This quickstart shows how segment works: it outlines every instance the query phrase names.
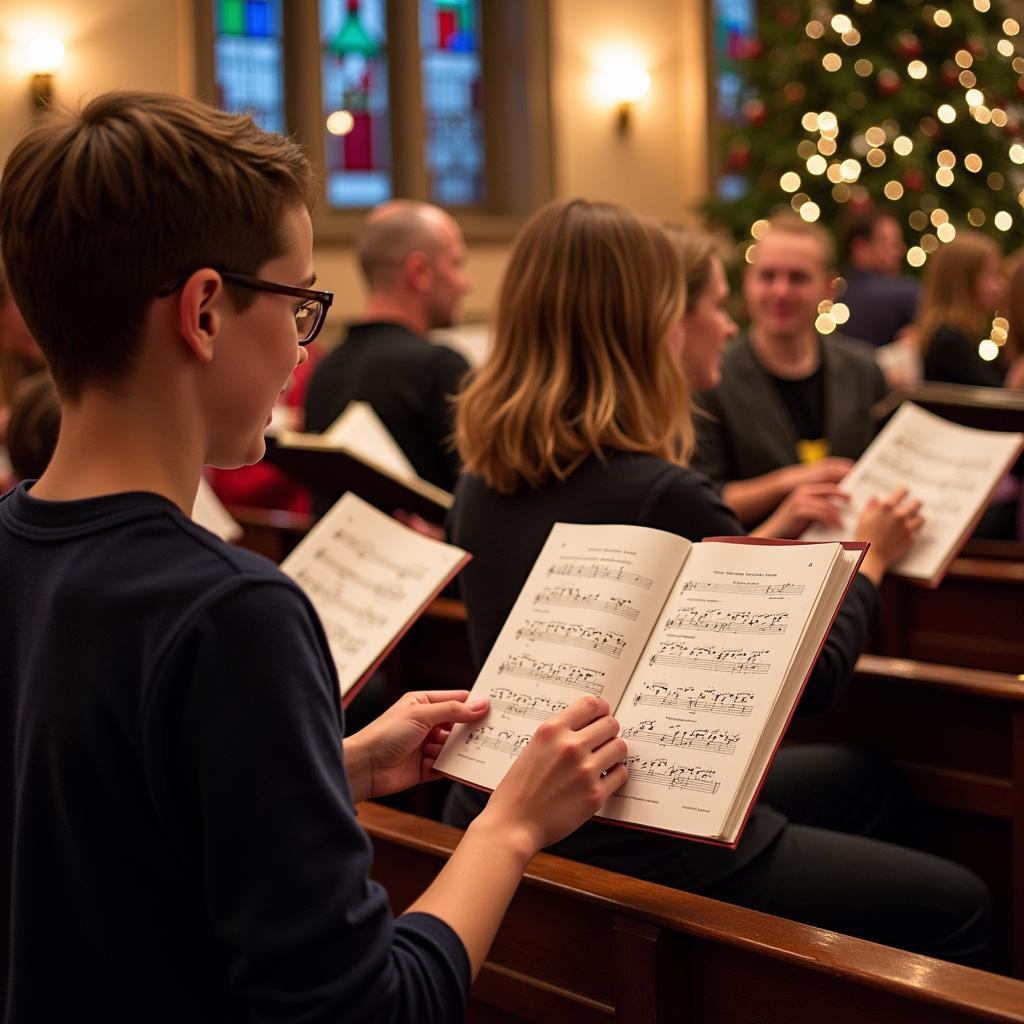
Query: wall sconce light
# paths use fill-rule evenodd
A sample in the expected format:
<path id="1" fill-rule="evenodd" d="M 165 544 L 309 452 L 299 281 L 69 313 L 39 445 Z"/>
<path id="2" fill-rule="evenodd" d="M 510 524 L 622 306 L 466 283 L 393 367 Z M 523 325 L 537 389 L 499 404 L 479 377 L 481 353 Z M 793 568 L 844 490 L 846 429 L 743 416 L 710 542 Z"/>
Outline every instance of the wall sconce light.
<path id="1" fill-rule="evenodd" d="M 54 77 L 64 58 L 64 45 L 57 37 L 40 35 L 29 39 L 27 45 L 27 63 L 32 72 L 31 83 L 33 109 L 37 112 L 42 111 L 52 102 Z"/>
<path id="2" fill-rule="evenodd" d="M 651 84 L 651 76 L 643 68 L 632 66 L 624 66 L 607 70 L 608 79 L 607 86 L 608 92 L 617 101 L 617 115 L 616 122 L 618 134 L 623 135 L 628 133 L 635 103 L 649 91 Z"/>

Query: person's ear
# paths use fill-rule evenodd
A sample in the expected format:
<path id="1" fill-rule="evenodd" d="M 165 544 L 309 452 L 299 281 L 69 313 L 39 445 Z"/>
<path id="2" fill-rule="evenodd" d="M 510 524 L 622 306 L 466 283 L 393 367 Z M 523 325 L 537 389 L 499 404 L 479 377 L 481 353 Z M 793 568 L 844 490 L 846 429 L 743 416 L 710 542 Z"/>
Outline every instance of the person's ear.
<path id="1" fill-rule="evenodd" d="M 407 286 L 417 294 L 423 294 L 429 291 L 432 278 L 432 268 L 430 260 L 425 252 L 417 250 L 407 256 L 404 266 L 404 274 Z"/>
<path id="2" fill-rule="evenodd" d="M 178 326 L 182 339 L 197 359 L 204 364 L 212 361 L 216 342 L 222 326 L 220 307 L 226 295 L 223 280 L 217 272 L 210 268 L 203 268 L 192 274 L 185 283 L 180 292 Z"/>

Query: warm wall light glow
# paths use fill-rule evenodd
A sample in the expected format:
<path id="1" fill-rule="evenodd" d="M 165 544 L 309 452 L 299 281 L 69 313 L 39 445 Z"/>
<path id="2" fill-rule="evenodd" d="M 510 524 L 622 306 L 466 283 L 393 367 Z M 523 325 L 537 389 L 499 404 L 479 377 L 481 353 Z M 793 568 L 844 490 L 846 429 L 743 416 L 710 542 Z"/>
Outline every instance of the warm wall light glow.
<path id="1" fill-rule="evenodd" d="M 26 39 L 25 59 L 28 70 L 33 73 L 40 74 L 51 74 L 57 71 L 63 61 L 65 51 L 63 43 L 57 37 L 46 35 L 37 35 Z"/>
<path id="2" fill-rule="evenodd" d="M 632 103 L 643 97 L 650 90 L 651 80 L 649 73 L 637 64 L 623 59 L 610 59 L 600 65 L 598 72 L 599 91 L 606 101 L 616 103 Z"/>
<path id="3" fill-rule="evenodd" d="M 350 133 L 354 129 L 355 120 L 352 114 L 347 110 L 336 110 L 329 115 L 326 120 L 327 131 L 336 136 L 344 136 Z"/>

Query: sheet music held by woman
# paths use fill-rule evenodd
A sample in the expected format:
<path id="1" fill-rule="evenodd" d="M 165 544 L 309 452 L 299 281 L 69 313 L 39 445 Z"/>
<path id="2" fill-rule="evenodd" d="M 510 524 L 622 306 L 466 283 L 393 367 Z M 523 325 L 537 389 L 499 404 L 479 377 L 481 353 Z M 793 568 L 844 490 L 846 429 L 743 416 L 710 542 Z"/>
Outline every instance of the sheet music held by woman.
<path id="1" fill-rule="evenodd" d="M 349 492 L 323 517 L 280 567 L 305 590 L 321 618 L 337 670 L 344 703 L 352 701 L 360 686 L 429 603 L 470 559 L 464 550 L 419 534 L 373 507 Z"/>
<path id="2" fill-rule="evenodd" d="M 840 484 L 852 499 L 840 509 L 846 525 L 842 530 L 815 524 L 802 535 L 808 540 L 837 540 L 852 533 L 852 529 L 870 497 L 883 497 L 900 487 L 907 487 L 913 497 L 923 502 L 924 525 L 910 552 L 891 569 L 896 574 L 938 586 L 999 482 L 1021 452 L 1024 434 L 973 429 L 950 422 L 905 401 Z"/>
<path id="3" fill-rule="evenodd" d="M 599 818 L 734 846 L 839 603 L 863 555 L 864 545 L 771 543 L 749 538 L 693 544 L 675 535 L 644 527 L 558 524 L 553 528 L 475 684 L 472 696 L 490 698 L 489 716 L 472 727 L 456 726 L 435 766 L 447 776 L 492 790 L 541 722 L 584 694 L 597 694 L 609 702 L 628 747 L 629 782 L 602 807 Z"/>

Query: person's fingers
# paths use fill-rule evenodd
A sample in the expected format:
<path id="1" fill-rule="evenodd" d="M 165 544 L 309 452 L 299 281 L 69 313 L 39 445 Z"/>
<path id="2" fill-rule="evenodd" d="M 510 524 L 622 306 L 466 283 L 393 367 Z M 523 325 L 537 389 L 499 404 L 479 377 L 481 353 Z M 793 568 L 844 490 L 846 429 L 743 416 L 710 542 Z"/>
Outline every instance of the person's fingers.
<path id="1" fill-rule="evenodd" d="M 602 743 L 593 750 L 593 763 L 598 771 L 606 772 L 614 765 L 622 761 L 628 753 L 628 747 L 625 741 L 621 737 L 616 735 Z"/>
<path id="2" fill-rule="evenodd" d="M 909 493 L 908 488 L 902 486 L 895 489 L 892 493 L 888 495 L 883 503 L 892 508 L 899 506 Z"/>
<path id="3" fill-rule="evenodd" d="M 468 703 L 462 700 L 451 699 L 429 704 L 416 704 L 409 707 L 408 712 L 420 724 L 432 727 L 455 722 L 464 723 L 478 720 L 486 714 L 488 707 L 488 701 L 484 699 Z"/>
<path id="4" fill-rule="evenodd" d="M 922 500 L 912 499 L 902 506 L 899 511 L 904 517 L 910 517 L 917 514 L 923 506 Z"/>
<path id="5" fill-rule="evenodd" d="M 622 763 L 614 763 L 598 778 L 598 790 L 602 798 L 602 803 L 623 786 L 629 780 L 629 771 Z"/>
<path id="6" fill-rule="evenodd" d="M 905 520 L 905 524 L 907 529 L 915 533 L 919 531 L 925 522 L 925 517 L 918 515 Z"/>
<path id="7" fill-rule="evenodd" d="M 438 690 L 409 692 L 403 699 L 420 703 L 439 703 L 445 701 L 452 700 L 466 702 L 470 692 L 462 688 L 457 690 Z"/>
<path id="8" fill-rule="evenodd" d="M 561 726 L 567 727 L 574 731 L 580 730 L 596 719 L 608 715 L 609 709 L 607 702 L 600 698 L 592 695 L 587 695 L 577 700 L 547 721 L 554 728 Z"/>
<path id="9" fill-rule="evenodd" d="M 579 731 L 580 740 L 588 750 L 594 751 L 606 743 L 618 734 L 620 726 L 616 719 L 606 716 L 594 721 Z"/>

